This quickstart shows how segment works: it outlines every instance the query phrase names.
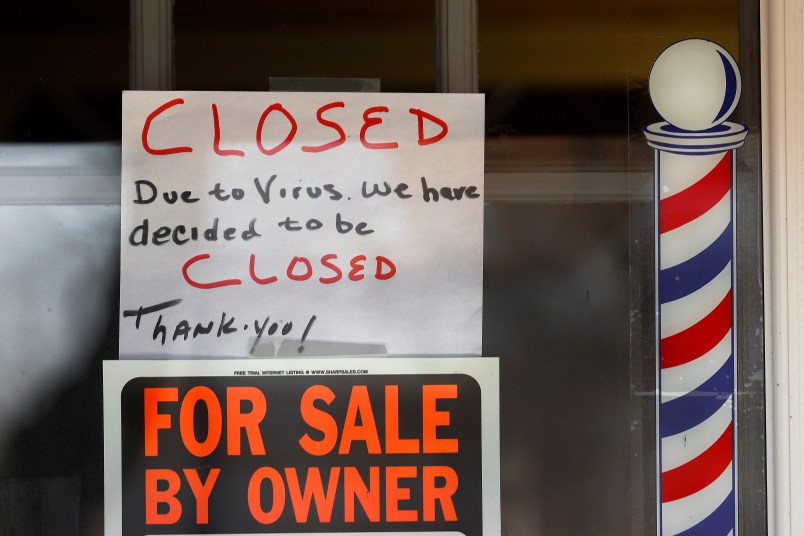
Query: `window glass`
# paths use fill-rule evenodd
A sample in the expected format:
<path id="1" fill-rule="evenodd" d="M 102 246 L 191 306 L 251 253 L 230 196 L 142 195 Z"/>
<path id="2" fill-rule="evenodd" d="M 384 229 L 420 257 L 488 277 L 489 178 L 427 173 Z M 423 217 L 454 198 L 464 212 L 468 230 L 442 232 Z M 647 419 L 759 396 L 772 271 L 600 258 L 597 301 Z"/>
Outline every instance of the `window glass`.
<path id="1" fill-rule="evenodd" d="M 4 2 L 0 7 L 0 173 L 0 368 L 0 535 L 57 535 L 103 534 L 103 469 L 101 360 L 117 358 L 116 328 L 119 206 L 87 203 L 97 191 L 107 203 L 112 203 L 115 181 L 119 184 L 120 92 L 128 86 L 129 35 L 127 2 Z"/>
<path id="2" fill-rule="evenodd" d="M 731 119 L 750 127 L 747 143 L 736 152 L 738 387 L 740 533 L 763 534 L 766 530 L 762 292 L 762 209 L 760 172 L 758 3 L 746 1 L 639 0 L 555 2 L 497 0 L 479 2 L 478 51 L 479 87 L 486 95 L 486 187 L 484 275 L 484 355 L 500 357 L 502 533 L 506 535 L 652 534 L 656 525 L 656 377 L 654 156 L 640 129 L 659 119 L 646 92 L 651 63 L 666 46 L 686 37 L 704 37 L 724 45 L 739 61 L 744 83 L 741 104 Z M 0 243 L 0 365 L 0 534 L 103 534 L 103 460 L 101 360 L 117 358 L 119 293 L 119 204 L 91 198 L 97 184 L 119 183 L 120 91 L 126 88 L 129 69 L 129 5 L 92 1 L 74 5 L 52 2 L 0 6 L 0 57 L 6 73 L 0 84 Z M 437 81 L 436 6 L 433 2 L 214 2 L 210 0 L 176 0 L 173 9 L 175 87 L 184 90 L 269 90 L 271 78 L 377 78 L 383 91 L 432 92 Z"/>
<path id="3" fill-rule="evenodd" d="M 550 166 L 613 165 L 625 169 L 627 134 L 640 133 L 641 124 L 632 116 L 635 106 L 643 113 L 654 113 L 646 96 L 647 76 L 652 62 L 662 49 L 681 39 L 700 36 L 719 43 L 739 57 L 737 4 L 730 0 L 712 0 L 704 2 L 658 0 L 642 1 L 637 0 L 560 2 L 530 2 L 521 0 L 479 3 L 479 90 L 487 95 L 487 167 L 492 169 L 528 166 L 543 169 Z"/>
<path id="4" fill-rule="evenodd" d="M 4 71 L 0 85 L 0 142 L 44 142 L 120 140 L 120 91 L 127 87 L 128 70 L 128 7 L 126 3 L 112 3 L 92 0 L 77 4 L 49 1 L 32 3 L 6 2 L 0 7 L 0 63 Z"/>
<path id="5" fill-rule="evenodd" d="M 567 3 L 506 0 L 479 4 L 479 86 L 486 95 L 486 149 L 487 193 L 484 308 L 484 354 L 501 356 L 501 395 L 503 534 L 649 534 L 656 530 L 656 376 L 654 156 L 641 128 L 660 119 L 648 96 L 648 75 L 654 60 L 668 45 L 697 36 L 720 43 L 739 61 L 743 79 L 742 103 L 729 120 L 748 125 L 751 134 L 737 153 L 736 203 L 737 215 L 738 436 L 741 532 L 762 534 L 765 529 L 764 425 L 761 285 L 762 269 L 758 101 L 758 6 L 752 2 L 670 2 L 665 0 Z"/>
<path id="6" fill-rule="evenodd" d="M 630 534 L 630 491 L 629 458 L 631 435 L 628 419 L 629 364 L 628 281 L 628 205 L 621 202 L 601 204 L 539 203 L 491 204 L 486 211 L 486 240 L 484 284 L 484 355 L 500 355 L 501 379 L 501 457 L 503 534 L 589 534 L 612 535 Z"/>
<path id="7" fill-rule="evenodd" d="M 174 11 L 177 89 L 208 90 L 269 90 L 269 77 L 379 78 L 383 91 L 432 92 L 435 88 L 435 10 L 431 1 L 365 3 L 354 1 L 332 3 L 320 0 L 309 2 L 238 2 L 236 10 L 231 4 L 209 0 L 177 0 Z"/>

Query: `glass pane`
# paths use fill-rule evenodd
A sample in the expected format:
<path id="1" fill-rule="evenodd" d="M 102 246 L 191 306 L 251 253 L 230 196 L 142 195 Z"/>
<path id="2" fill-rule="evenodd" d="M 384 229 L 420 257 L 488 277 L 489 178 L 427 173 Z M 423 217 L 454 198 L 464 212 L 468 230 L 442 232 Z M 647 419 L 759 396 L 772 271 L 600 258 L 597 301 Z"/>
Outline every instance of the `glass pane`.
<path id="1" fill-rule="evenodd" d="M 0 8 L 0 64 L 4 70 L 0 84 L 0 142 L 34 142 L 114 140 L 120 138 L 120 92 L 128 86 L 128 7 L 126 2 L 110 3 L 96 0 L 74 4 L 50 1 L 32 3 L 4 2 Z"/>
<path id="2" fill-rule="evenodd" d="M 694 36 L 714 41 L 725 47 L 739 62 L 743 87 L 740 104 L 729 120 L 749 126 L 749 137 L 736 154 L 737 257 L 736 261 L 738 388 L 737 416 L 738 438 L 739 527 L 742 533 L 761 534 L 766 530 L 762 292 L 762 252 L 759 139 L 758 5 L 754 2 L 672 2 L 664 0 L 566 3 L 507 0 L 479 4 L 479 67 L 481 91 L 486 93 L 486 156 L 487 186 L 484 335 L 484 355 L 501 355 L 503 534 L 648 534 L 656 531 L 656 370 L 654 154 L 646 142 L 641 127 L 660 120 L 648 96 L 648 74 L 657 56 L 672 43 Z"/>
<path id="3" fill-rule="evenodd" d="M 117 304 L 119 206 L 98 204 L 69 204 L 86 196 L 80 191 L 87 184 L 107 186 L 119 184 L 120 94 L 128 85 L 129 34 L 127 2 L 4 2 L 0 8 L 0 64 L 4 69 L 0 87 L 0 191 L 9 193 L 0 197 L 0 367 L 0 534 L 12 536 L 34 534 L 76 536 L 80 534 L 103 534 L 103 469 L 101 360 L 117 358 L 115 315 Z"/>
<path id="4" fill-rule="evenodd" d="M 700 36 L 717 42 L 738 56 L 738 9 L 733 0 L 712 0 L 704 2 L 662 0 L 602 2 L 583 0 L 576 2 L 529 2 L 522 0 L 503 0 L 498 2 L 481 2 L 479 16 L 479 89 L 487 95 L 487 168 L 509 168 L 514 165 L 541 168 L 552 165 L 575 165 L 578 154 L 583 153 L 586 163 L 615 165 L 625 169 L 627 134 L 639 133 L 641 127 L 628 113 L 637 104 L 650 114 L 651 104 L 645 99 L 647 75 L 655 57 L 667 46 L 681 39 Z"/>
<path id="5" fill-rule="evenodd" d="M 557 2 L 497 1 L 480 2 L 480 86 L 487 96 L 487 205 L 485 214 L 484 355 L 501 356 L 501 458 L 503 535 L 643 535 L 656 531 L 655 265 L 653 157 L 640 128 L 659 119 L 647 95 L 647 74 L 654 59 L 669 43 L 700 35 L 723 45 L 739 60 L 744 81 L 741 105 L 730 120 L 749 125 L 749 139 L 737 152 L 737 316 L 740 533 L 764 534 L 766 511 L 762 297 L 762 256 L 758 64 L 758 4 L 752 2 L 644 0 Z M 0 85 L 0 180 L 33 192 L 38 204 L 12 205 L 0 195 L 0 303 L 0 365 L 0 534 L 103 534 L 103 456 L 100 361 L 117 358 L 119 293 L 119 204 L 82 204 L 46 185 L 109 178 L 119 169 L 120 91 L 128 85 L 128 3 L 74 5 L 51 2 L 0 7 L 0 57 L 7 73 Z M 380 78 L 383 91 L 434 92 L 436 76 L 435 3 L 331 3 L 223 2 L 176 0 L 174 13 L 176 85 L 187 90 L 268 90 L 270 77 Z"/>
<path id="6" fill-rule="evenodd" d="M 382 91 L 430 92 L 435 90 L 435 8 L 431 1 L 365 3 L 352 1 L 334 3 L 321 0 L 310 2 L 264 2 L 252 0 L 238 3 L 236 10 L 229 4 L 212 0 L 177 0 L 174 9 L 176 73 L 177 88 L 196 90 L 269 90 L 268 77 L 380 78 Z"/>
<path id="7" fill-rule="evenodd" d="M 554 204 L 534 203 L 496 204 L 487 207 L 484 270 L 484 355 L 500 355 L 501 377 L 501 417 L 502 533 L 535 535 L 574 534 L 615 535 L 638 534 L 629 530 L 629 498 L 631 479 L 628 468 L 631 433 L 628 418 L 629 369 L 628 364 L 628 291 L 628 204 L 622 202 L 605 204 Z"/>

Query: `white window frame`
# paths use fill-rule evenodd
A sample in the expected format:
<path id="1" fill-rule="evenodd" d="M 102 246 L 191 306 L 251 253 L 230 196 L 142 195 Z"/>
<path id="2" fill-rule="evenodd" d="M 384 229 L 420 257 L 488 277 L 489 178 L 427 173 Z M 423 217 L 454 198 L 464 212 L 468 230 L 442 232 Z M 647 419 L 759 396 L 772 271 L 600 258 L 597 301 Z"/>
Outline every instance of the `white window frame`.
<path id="1" fill-rule="evenodd" d="M 804 0 L 762 0 L 761 5 L 761 39 L 763 158 L 763 227 L 765 254 L 765 304 L 767 429 L 769 534 L 787 536 L 804 535 L 804 443 L 802 421 L 804 414 L 804 368 L 801 364 L 804 333 L 804 234 L 804 67 Z"/>

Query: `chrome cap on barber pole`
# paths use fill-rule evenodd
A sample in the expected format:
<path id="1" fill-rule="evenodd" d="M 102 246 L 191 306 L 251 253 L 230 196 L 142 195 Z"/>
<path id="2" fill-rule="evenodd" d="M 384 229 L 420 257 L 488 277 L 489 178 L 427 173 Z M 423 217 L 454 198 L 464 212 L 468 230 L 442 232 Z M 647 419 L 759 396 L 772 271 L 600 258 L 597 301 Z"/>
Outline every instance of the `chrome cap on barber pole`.
<path id="1" fill-rule="evenodd" d="M 737 506 L 736 440 L 735 265 L 734 187 L 736 149 L 742 145 L 749 130 L 743 125 L 725 122 L 738 104 L 742 81 L 735 61 L 723 47 L 703 39 L 689 39 L 670 46 L 657 58 L 651 71 L 649 87 L 652 102 L 665 121 L 643 127 L 649 145 L 655 149 L 656 210 L 657 378 L 657 438 L 658 532 L 659 536 L 735 535 Z"/>

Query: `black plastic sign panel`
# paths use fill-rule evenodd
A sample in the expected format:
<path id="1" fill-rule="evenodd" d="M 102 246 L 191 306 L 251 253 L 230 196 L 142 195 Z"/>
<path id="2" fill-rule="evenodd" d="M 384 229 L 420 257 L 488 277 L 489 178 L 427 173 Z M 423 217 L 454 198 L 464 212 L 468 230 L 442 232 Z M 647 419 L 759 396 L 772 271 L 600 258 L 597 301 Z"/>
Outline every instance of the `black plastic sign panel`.
<path id="1" fill-rule="evenodd" d="M 499 471 L 498 360 L 482 358 L 330 358 L 277 360 L 111 361 L 104 364 L 104 381 L 106 534 L 129 536 L 176 534 L 244 535 L 249 534 L 405 534 L 416 533 L 475 536 L 500 533 Z"/>

